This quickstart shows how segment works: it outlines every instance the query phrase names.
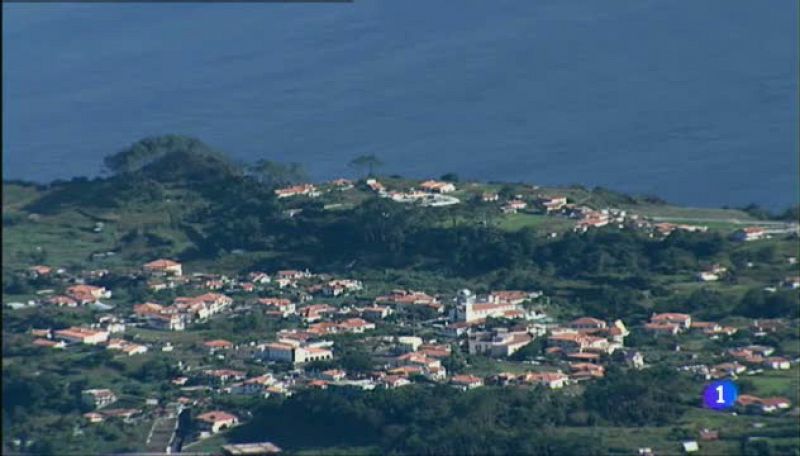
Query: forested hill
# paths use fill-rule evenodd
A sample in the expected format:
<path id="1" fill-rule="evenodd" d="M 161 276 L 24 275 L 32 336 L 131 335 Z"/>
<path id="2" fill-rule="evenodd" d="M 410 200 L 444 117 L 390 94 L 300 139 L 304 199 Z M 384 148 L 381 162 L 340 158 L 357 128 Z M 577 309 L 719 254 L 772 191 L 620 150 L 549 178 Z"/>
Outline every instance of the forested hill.
<path id="1" fill-rule="evenodd" d="M 101 210 L 106 209 L 124 210 L 135 203 L 148 203 L 157 204 L 170 195 L 164 192 L 171 190 L 193 195 L 209 201 L 224 198 L 228 192 L 223 191 L 226 187 L 235 192 L 237 186 L 245 183 L 244 170 L 227 159 L 225 155 L 213 150 L 199 140 L 178 136 L 164 136 L 144 139 L 106 158 L 105 163 L 109 176 L 96 178 L 91 180 L 80 177 L 67 181 L 56 181 L 48 186 L 46 194 L 25 206 L 25 210 L 36 213 L 50 214 L 69 209 Z"/>

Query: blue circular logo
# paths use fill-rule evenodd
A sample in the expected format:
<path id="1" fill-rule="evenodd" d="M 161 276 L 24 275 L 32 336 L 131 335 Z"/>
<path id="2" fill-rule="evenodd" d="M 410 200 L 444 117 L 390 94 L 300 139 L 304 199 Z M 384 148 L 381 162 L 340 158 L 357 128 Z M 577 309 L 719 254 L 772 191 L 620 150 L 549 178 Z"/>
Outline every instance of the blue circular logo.
<path id="1" fill-rule="evenodd" d="M 723 380 L 721 381 L 713 382 L 705 388 L 703 395 L 703 402 L 705 407 L 716 410 L 724 410 L 733 407 L 739 395 L 738 388 L 735 383 L 729 380 Z"/>

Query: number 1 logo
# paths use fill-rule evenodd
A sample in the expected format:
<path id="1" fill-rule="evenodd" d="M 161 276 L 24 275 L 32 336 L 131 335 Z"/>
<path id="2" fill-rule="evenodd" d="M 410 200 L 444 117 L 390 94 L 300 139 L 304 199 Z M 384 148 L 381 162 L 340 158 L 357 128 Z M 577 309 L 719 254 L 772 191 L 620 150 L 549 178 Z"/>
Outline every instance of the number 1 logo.
<path id="1" fill-rule="evenodd" d="M 724 410 L 733 407 L 738 397 L 738 388 L 735 383 L 729 380 L 724 380 L 722 381 L 714 382 L 706 387 L 703 393 L 703 402 L 705 407 L 715 410 Z"/>

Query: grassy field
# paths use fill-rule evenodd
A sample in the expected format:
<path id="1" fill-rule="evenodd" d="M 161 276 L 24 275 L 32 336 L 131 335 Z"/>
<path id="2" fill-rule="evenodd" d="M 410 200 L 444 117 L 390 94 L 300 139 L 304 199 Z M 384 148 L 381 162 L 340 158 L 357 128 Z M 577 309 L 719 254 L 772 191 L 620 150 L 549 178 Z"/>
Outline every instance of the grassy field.
<path id="1" fill-rule="evenodd" d="M 703 208 L 683 207 L 667 205 L 641 205 L 625 205 L 619 207 L 644 216 L 653 217 L 660 217 L 674 219 L 721 219 L 730 220 L 735 219 L 745 221 L 754 221 L 753 217 L 743 211 L 734 209 Z"/>
<path id="2" fill-rule="evenodd" d="M 235 274 L 242 270 L 249 269 L 254 265 L 269 259 L 278 257 L 278 253 L 265 251 L 249 251 L 242 254 L 224 254 L 212 260 L 197 260 L 188 263 L 184 270 L 190 273 L 194 271 L 204 271 L 213 270 L 223 274 Z"/>
<path id="3" fill-rule="evenodd" d="M 185 345 L 195 345 L 200 344 L 207 339 L 204 331 L 195 330 L 189 331 L 165 331 L 153 330 L 142 328 L 136 328 L 126 331 L 128 335 L 143 343 L 162 343 L 169 342 L 174 345 L 180 344 Z"/>
<path id="4" fill-rule="evenodd" d="M 763 397 L 774 396 L 787 396 L 793 403 L 797 404 L 798 400 L 798 391 L 800 391 L 800 366 L 794 365 L 790 370 L 766 370 L 761 374 L 745 377 L 754 384 L 756 390 L 755 394 Z"/>
<path id="5" fill-rule="evenodd" d="M 71 213 L 52 217 L 42 217 L 37 221 L 24 221 L 12 227 L 3 229 L 3 260 L 4 268 L 15 269 L 34 265 L 36 259 L 42 259 L 48 264 L 59 267 L 86 263 L 91 253 L 107 251 L 113 248 L 117 234 L 115 227 L 107 225 L 101 233 L 93 233 L 94 223 L 88 218 L 76 213 Z"/>
<path id="6" fill-rule="evenodd" d="M 743 415 L 735 416 L 729 413 L 698 409 L 689 410 L 679 425 L 666 427 L 643 427 L 629 428 L 600 426 L 588 428 L 577 427 L 573 428 L 567 427 L 547 431 L 566 436 L 572 435 L 578 438 L 601 440 L 609 450 L 609 454 L 635 454 L 639 448 L 651 448 L 655 454 L 683 454 L 681 440 L 697 440 L 701 450 L 696 454 L 709 455 L 738 454 L 742 437 L 784 431 L 796 418 Z M 704 428 L 719 430 L 721 440 L 708 442 L 699 440 L 699 431 Z M 780 442 L 797 444 L 797 439 L 782 437 L 769 439 L 774 443 Z M 763 423 L 763 427 L 757 430 L 753 423 Z"/>
<path id="7" fill-rule="evenodd" d="M 43 193 L 35 188 L 13 184 L 3 184 L 3 214 L 13 222 L 3 226 L 3 258 L 4 271 L 21 270 L 38 263 L 44 263 L 55 267 L 96 269 L 129 266 L 131 258 L 137 260 L 159 254 L 168 255 L 182 251 L 192 244 L 183 231 L 175 227 L 174 221 L 192 205 L 184 201 L 178 195 L 164 200 L 163 205 L 144 205 L 133 203 L 122 209 L 91 210 L 85 209 L 64 210 L 54 214 L 32 216 L 21 209 Z M 93 253 L 106 252 L 119 248 L 125 235 L 134 230 L 144 230 L 150 235 L 157 237 L 165 246 L 154 247 L 144 238 L 136 239 L 124 245 L 126 258 L 115 256 L 91 259 Z M 101 231 L 94 232 L 98 220 L 104 223 Z"/>
<path id="8" fill-rule="evenodd" d="M 485 376 L 492 375 L 503 372 L 522 373 L 531 370 L 537 366 L 519 364 L 502 360 L 492 360 L 482 357 L 474 356 L 471 360 L 470 366 L 465 370 L 469 373 L 474 375 Z"/>
<path id="9" fill-rule="evenodd" d="M 182 451 L 187 452 L 199 452 L 197 453 L 206 452 L 216 454 L 220 453 L 222 445 L 224 445 L 228 443 L 225 437 L 225 433 L 221 433 L 207 438 L 203 440 L 196 441 L 182 447 Z"/>
<path id="10" fill-rule="evenodd" d="M 705 227 L 712 231 L 717 231 L 725 234 L 729 234 L 741 228 L 744 224 L 731 221 L 716 220 L 710 221 L 686 221 L 685 219 L 675 218 L 665 218 L 658 221 L 679 224 L 683 224 L 692 226 Z"/>
<path id="11" fill-rule="evenodd" d="M 3 203 L 3 211 L 12 210 L 17 210 L 40 196 L 44 193 L 33 186 L 24 186 L 13 184 L 3 184 L 3 191 L 2 199 Z"/>
<path id="12" fill-rule="evenodd" d="M 778 443 L 798 445 L 800 441 L 799 437 L 792 437 L 797 427 L 797 417 L 786 416 L 740 415 L 735 415 L 729 412 L 719 412 L 697 408 L 689 411 L 683 418 L 684 426 L 697 431 L 703 428 L 719 431 L 720 440 L 713 442 L 700 442 L 701 454 L 737 454 L 740 448 L 740 444 L 742 439 L 754 436 L 772 436 L 781 435 L 785 437 L 768 437 L 772 444 Z"/>
<path id="13" fill-rule="evenodd" d="M 632 213 L 652 217 L 657 217 L 659 221 L 707 227 L 711 230 L 729 233 L 744 226 L 758 223 L 759 222 L 743 211 L 728 209 L 700 208 L 686 208 L 671 206 L 649 205 L 624 205 L 619 208 L 624 209 Z M 527 227 L 541 228 L 556 231 L 560 231 L 574 227 L 574 221 L 565 218 L 535 214 L 518 213 L 506 215 L 499 218 L 498 227 L 512 231 Z M 582 199 L 591 198 L 585 195 Z"/>
<path id="14" fill-rule="evenodd" d="M 515 231 L 528 227 L 542 230 L 558 232 L 567 230 L 573 227 L 575 223 L 574 220 L 567 219 L 562 217 L 549 216 L 537 214 L 516 213 L 518 214 L 510 214 L 499 217 L 496 220 L 497 226 L 502 229 L 510 231 Z"/>
<path id="15" fill-rule="evenodd" d="M 600 441 L 610 454 L 628 455 L 635 454 L 639 448 L 650 448 L 657 454 L 678 454 L 680 449 L 679 443 L 665 443 L 669 429 L 661 427 L 644 427 L 630 428 L 597 426 L 592 428 L 578 427 L 566 427 L 553 429 L 548 432 L 561 437 L 568 437 L 593 441 Z"/>

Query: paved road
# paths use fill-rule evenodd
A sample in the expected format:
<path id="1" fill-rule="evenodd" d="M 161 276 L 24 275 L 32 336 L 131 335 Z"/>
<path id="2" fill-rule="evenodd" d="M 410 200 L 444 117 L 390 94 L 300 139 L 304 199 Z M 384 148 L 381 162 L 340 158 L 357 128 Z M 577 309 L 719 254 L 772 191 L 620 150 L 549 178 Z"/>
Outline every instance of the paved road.
<path id="1" fill-rule="evenodd" d="M 177 424 L 177 416 L 165 416 L 163 417 L 157 417 L 154 421 L 146 441 L 145 448 L 149 451 L 162 451 L 166 452 L 166 449 L 171 447 L 174 440 Z"/>

